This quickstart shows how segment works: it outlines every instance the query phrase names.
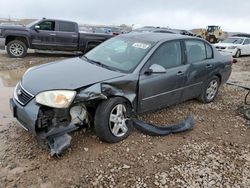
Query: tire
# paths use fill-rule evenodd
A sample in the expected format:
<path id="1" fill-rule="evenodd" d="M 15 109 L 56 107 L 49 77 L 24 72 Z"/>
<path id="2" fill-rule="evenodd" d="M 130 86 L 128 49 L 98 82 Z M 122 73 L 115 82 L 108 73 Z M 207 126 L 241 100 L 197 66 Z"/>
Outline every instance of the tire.
<path id="1" fill-rule="evenodd" d="M 131 107 L 129 103 L 124 99 L 119 97 L 113 97 L 115 98 L 110 98 L 107 100 L 101 102 L 98 106 L 95 114 L 94 123 L 94 127 L 96 134 L 102 141 L 110 143 L 115 143 L 123 140 L 128 137 L 132 130 L 132 122 L 126 119 L 131 117 Z M 119 110 L 121 112 L 118 112 L 118 108 Z M 113 116 L 113 118 L 110 117 Z"/>
<path id="2" fill-rule="evenodd" d="M 209 36 L 209 42 L 212 43 L 216 43 L 217 41 L 216 37 L 212 35 L 213 36 Z"/>
<path id="3" fill-rule="evenodd" d="M 241 51 L 238 49 L 236 52 L 235 56 L 233 57 L 238 58 L 241 56 Z"/>
<path id="4" fill-rule="evenodd" d="M 26 56 L 27 52 L 27 47 L 25 43 L 19 40 L 12 40 L 14 41 L 10 41 L 7 45 L 7 53 L 8 53 L 10 57 L 17 58 L 22 58 Z"/>
<path id="5" fill-rule="evenodd" d="M 216 97 L 218 93 L 220 85 L 220 79 L 216 76 L 212 76 L 214 77 L 210 78 L 203 89 L 202 93 L 201 94 L 198 98 L 198 100 L 202 102 L 203 103 L 209 103 L 213 101 Z"/>

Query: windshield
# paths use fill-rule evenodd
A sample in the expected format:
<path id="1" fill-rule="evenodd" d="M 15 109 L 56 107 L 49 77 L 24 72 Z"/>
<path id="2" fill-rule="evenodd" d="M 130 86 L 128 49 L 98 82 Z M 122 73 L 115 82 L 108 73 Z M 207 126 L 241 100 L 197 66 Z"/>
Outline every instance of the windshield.
<path id="1" fill-rule="evenodd" d="M 34 21 L 26 25 L 26 27 L 30 27 L 29 28 L 38 23 L 40 20 L 35 20 L 37 21 Z"/>
<path id="2" fill-rule="evenodd" d="M 239 38 L 228 38 L 223 41 L 221 42 L 224 43 L 229 43 L 238 44 L 242 44 L 243 43 L 243 39 Z"/>
<path id="3" fill-rule="evenodd" d="M 101 64 L 105 66 L 105 67 L 109 67 L 113 70 L 115 70 L 123 72 L 129 72 L 133 71 L 140 62 L 149 51 L 155 43 L 144 41 L 138 39 L 122 37 L 115 37 L 103 43 L 92 50 L 86 54 L 85 53 L 85 57 L 86 57 L 93 62 L 98 62 L 98 64 Z"/>

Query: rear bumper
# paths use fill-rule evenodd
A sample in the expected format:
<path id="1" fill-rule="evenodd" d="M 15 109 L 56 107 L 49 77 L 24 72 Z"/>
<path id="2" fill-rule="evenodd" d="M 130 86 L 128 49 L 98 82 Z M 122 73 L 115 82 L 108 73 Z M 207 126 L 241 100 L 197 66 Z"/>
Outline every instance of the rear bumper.
<path id="1" fill-rule="evenodd" d="M 6 39 L 4 38 L 0 38 L 0 50 L 5 50 L 5 43 Z"/>
<path id="2" fill-rule="evenodd" d="M 10 107 L 14 117 L 16 118 L 24 129 L 31 132 L 32 134 L 36 135 L 36 124 L 38 116 L 39 109 L 40 107 L 35 103 L 35 99 L 31 100 L 26 106 L 21 106 L 15 99 L 11 98 L 9 102 L 10 102 Z"/>
<path id="3" fill-rule="evenodd" d="M 222 73 L 221 76 L 222 74 L 222 78 L 221 83 L 222 85 L 226 83 L 228 80 L 231 74 L 232 70 L 231 64 L 230 66 L 229 64 Z"/>

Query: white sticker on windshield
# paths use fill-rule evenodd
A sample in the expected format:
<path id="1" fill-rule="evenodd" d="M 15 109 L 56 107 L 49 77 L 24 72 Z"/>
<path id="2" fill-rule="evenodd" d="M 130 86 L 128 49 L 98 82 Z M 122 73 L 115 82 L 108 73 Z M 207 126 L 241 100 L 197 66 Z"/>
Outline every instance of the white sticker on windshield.
<path id="1" fill-rule="evenodd" d="M 151 46 L 149 44 L 141 43 L 134 43 L 132 46 L 136 48 L 146 49 Z"/>

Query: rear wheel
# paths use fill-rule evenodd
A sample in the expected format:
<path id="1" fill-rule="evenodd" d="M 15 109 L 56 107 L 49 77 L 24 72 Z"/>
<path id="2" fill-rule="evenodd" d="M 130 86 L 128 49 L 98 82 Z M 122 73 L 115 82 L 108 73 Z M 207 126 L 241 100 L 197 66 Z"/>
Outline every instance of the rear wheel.
<path id="1" fill-rule="evenodd" d="M 220 82 L 219 78 L 216 76 L 214 76 L 210 79 L 209 80 L 204 88 L 202 93 L 198 99 L 200 101 L 204 103 L 209 103 L 213 101 L 217 95 L 219 90 Z"/>
<path id="2" fill-rule="evenodd" d="M 7 53 L 8 53 L 10 57 L 18 58 L 22 58 L 22 57 L 26 56 L 27 52 L 27 47 L 25 43 L 19 40 L 12 40 L 14 41 L 10 41 L 7 45 Z"/>
<path id="3" fill-rule="evenodd" d="M 118 97 L 114 97 L 116 98 L 111 98 L 105 101 L 101 102 L 98 106 L 96 111 L 94 123 L 95 131 L 97 135 L 101 140 L 109 143 L 113 143 L 118 142 L 128 137 L 132 129 L 132 123 L 128 120 L 131 116 L 131 108 L 127 101 L 125 99 Z"/>

